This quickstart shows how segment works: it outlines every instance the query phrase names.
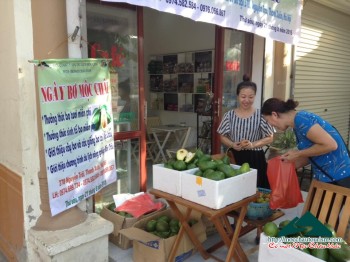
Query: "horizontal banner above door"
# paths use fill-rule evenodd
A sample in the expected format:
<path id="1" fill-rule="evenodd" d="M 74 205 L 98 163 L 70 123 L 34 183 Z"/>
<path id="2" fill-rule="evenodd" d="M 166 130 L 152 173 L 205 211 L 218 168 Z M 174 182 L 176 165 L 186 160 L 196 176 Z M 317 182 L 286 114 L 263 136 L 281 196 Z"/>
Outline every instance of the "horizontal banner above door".
<path id="1" fill-rule="evenodd" d="M 295 44 L 299 41 L 300 31 L 302 4 L 302 0 L 290 0 L 286 1 L 278 0 L 218 0 L 214 1 L 210 0 L 117 0 L 101 0 L 108 2 L 122 2 L 134 5 L 148 7 L 161 11 L 179 15 L 189 18 L 193 20 L 215 24 L 224 27 L 246 31 L 268 38 L 290 44 Z"/>

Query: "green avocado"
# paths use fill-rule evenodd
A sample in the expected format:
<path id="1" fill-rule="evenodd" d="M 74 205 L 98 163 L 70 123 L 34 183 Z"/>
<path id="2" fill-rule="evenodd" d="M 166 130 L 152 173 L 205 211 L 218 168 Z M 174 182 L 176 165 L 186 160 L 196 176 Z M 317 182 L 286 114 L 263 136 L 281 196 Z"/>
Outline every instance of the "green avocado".
<path id="1" fill-rule="evenodd" d="M 215 170 L 213 169 L 208 169 L 204 171 L 203 176 L 203 177 L 208 178 L 207 176 L 213 172 L 215 172 Z"/>
<path id="2" fill-rule="evenodd" d="M 196 164 L 192 163 L 191 163 L 187 165 L 187 170 L 196 168 L 197 167 Z"/>
<path id="3" fill-rule="evenodd" d="M 182 160 L 177 160 L 173 165 L 173 167 L 175 170 L 182 171 L 187 169 L 186 163 Z"/>
<path id="4" fill-rule="evenodd" d="M 217 163 L 213 161 L 209 160 L 211 161 L 199 161 L 198 164 L 199 169 L 203 172 L 208 169 L 216 169 L 217 165 Z"/>
<path id="5" fill-rule="evenodd" d="M 108 205 L 107 208 L 111 211 L 115 212 L 115 207 L 116 209 L 115 203 L 112 203 Z"/>
<path id="6" fill-rule="evenodd" d="M 155 231 L 157 222 L 156 220 L 149 220 L 146 225 L 146 228 L 145 228 L 147 232 L 151 232 Z"/>
<path id="7" fill-rule="evenodd" d="M 164 221 L 168 223 L 172 220 L 171 219 L 170 217 L 166 215 L 163 215 L 159 217 L 158 216 L 157 221 L 163 220 L 161 221 Z"/>
<path id="8" fill-rule="evenodd" d="M 250 171 L 250 168 L 249 163 L 243 163 L 239 170 L 240 170 L 241 175 L 242 174 Z"/>
<path id="9" fill-rule="evenodd" d="M 172 218 L 169 223 L 170 227 L 175 226 L 179 226 L 179 220 L 174 218 Z"/>
<path id="10" fill-rule="evenodd" d="M 230 164 L 230 158 L 226 155 L 224 155 L 222 159 L 220 160 L 222 160 L 224 164 Z"/>
<path id="11" fill-rule="evenodd" d="M 134 216 L 131 214 L 126 212 L 125 215 L 126 218 L 132 218 Z"/>
<path id="12" fill-rule="evenodd" d="M 164 166 L 164 168 L 173 169 L 174 169 L 172 165 L 173 164 L 167 163 L 165 163 Z"/>
<path id="13" fill-rule="evenodd" d="M 169 232 L 169 228 L 170 229 L 169 225 L 166 221 L 162 220 L 157 220 L 156 227 L 156 231 L 161 232 Z"/>
<path id="14" fill-rule="evenodd" d="M 169 237 L 171 232 L 170 233 L 170 229 L 169 231 L 158 231 L 158 235 L 162 238 L 165 239 Z"/>
<path id="15" fill-rule="evenodd" d="M 217 170 L 222 172 L 224 173 L 226 178 L 232 177 L 236 175 L 236 171 L 235 170 L 232 166 L 225 164 L 221 164 L 217 166 Z"/>
<path id="16" fill-rule="evenodd" d="M 325 261 L 327 261 L 329 256 L 328 249 L 324 248 L 326 249 L 318 248 L 313 248 L 315 249 L 310 249 L 310 254 L 313 256 Z"/>
<path id="17" fill-rule="evenodd" d="M 174 158 L 172 158 L 168 160 L 167 163 L 171 165 L 172 165 L 178 160 Z"/>
<path id="18" fill-rule="evenodd" d="M 305 249 L 300 249 L 300 251 L 303 251 L 305 253 L 310 254 L 310 249 L 308 248 L 303 248 Z"/>
<path id="19" fill-rule="evenodd" d="M 119 210 L 118 215 L 126 217 L 124 216 L 126 216 L 126 212 L 122 211 L 120 211 Z"/>
<path id="20" fill-rule="evenodd" d="M 202 177 L 203 175 L 203 174 L 201 170 L 197 170 L 194 174 L 195 176 L 199 176 Z"/>
<path id="21" fill-rule="evenodd" d="M 213 161 L 217 163 L 217 165 L 223 164 L 223 161 L 221 159 L 217 159 Z"/>
<path id="22" fill-rule="evenodd" d="M 201 149 L 197 149 L 195 153 L 195 157 L 198 158 L 202 157 L 204 154 L 202 150 Z"/>
<path id="23" fill-rule="evenodd" d="M 343 241 L 340 245 L 342 246 L 338 249 L 329 249 L 329 252 L 331 256 L 339 261 L 346 261 L 350 260 L 350 249 L 349 245 L 348 245 L 344 242 Z"/>
<path id="24" fill-rule="evenodd" d="M 215 172 L 210 172 L 212 173 L 208 174 L 206 178 L 217 181 L 225 179 L 225 174 L 223 172 L 219 171 L 213 171 Z"/>
<path id="25" fill-rule="evenodd" d="M 178 224 L 176 225 L 174 225 L 170 226 L 170 232 L 178 234 L 177 233 L 179 232 L 179 228 L 180 229 Z"/>
<path id="26" fill-rule="evenodd" d="M 199 162 L 206 161 L 211 161 L 212 159 L 210 155 L 206 154 L 205 154 L 200 157 L 198 159 Z"/>

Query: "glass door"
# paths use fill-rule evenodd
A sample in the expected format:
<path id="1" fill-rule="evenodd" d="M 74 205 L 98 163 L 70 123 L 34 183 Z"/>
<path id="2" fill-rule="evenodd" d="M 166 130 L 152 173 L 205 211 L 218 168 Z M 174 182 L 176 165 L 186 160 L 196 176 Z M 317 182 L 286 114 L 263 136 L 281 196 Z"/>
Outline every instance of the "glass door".
<path id="1" fill-rule="evenodd" d="M 99 1 L 88 0 L 86 4 L 87 35 L 88 49 L 88 57 L 93 58 L 98 58 L 103 57 L 111 59 L 110 66 L 110 72 L 112 95 L 112 103 L 114 127 L 115 151 L 115 155 L 117 171 L 117 181 L 104 188 L 94 196 L 94 204 L 95 212 L 99 212 L 105 204 L 113 203 L 113 195 L 124 193 L 135 193 L 146 189 L 145 180 L 146 182 L 145 154 L 141 154 L 143 148 L 145 148 L 144 109 L 143 76 L 142 61 L 138 61 L 143 57 L 139 43 L 143 33 L 138 23 L 142 23 L 142 8 L 125 4 L 119 4 L 103 3 Z"/>
<path id="2" fill-rule="evenodd" d="M 213 143 L 213 152 L 218 153 L 222 151 L 219 137 L 216 131 L 220 123 L 222 116 L 228 111 L 235 108 L 237 105 L 236 88 L 238 83 L 242 81 L 243 76 L 245 73 L 251 75 L 252 67 L 253 34 L 231 29 L 227 29 L 220 27 L 216 27 L 216 47 L 215 51 L 216 55 L 215 64 L 214 93 L 213 106 L 213 127 L 212 131 Z"/>

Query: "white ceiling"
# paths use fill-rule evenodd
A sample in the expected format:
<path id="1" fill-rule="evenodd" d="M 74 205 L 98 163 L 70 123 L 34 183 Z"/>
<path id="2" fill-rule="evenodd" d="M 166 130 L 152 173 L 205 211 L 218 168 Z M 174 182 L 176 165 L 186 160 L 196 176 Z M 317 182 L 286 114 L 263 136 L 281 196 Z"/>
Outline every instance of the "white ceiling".
<path id="1" fill-rule="evenodd" d="M 350 15 L 350 0 L 313 0 L 316 2 L 331 8 L 336 10 Z M 307 2 L 311 0 L 304 0 L 304 1 L 307 6 Z"/>

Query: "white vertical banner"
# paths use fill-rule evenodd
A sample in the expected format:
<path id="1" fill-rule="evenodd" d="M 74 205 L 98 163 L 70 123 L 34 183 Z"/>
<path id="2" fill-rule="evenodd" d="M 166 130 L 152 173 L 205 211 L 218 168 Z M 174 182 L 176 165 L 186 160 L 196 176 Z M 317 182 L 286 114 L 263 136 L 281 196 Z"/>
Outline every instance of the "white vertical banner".
<path id="1" fill-rule="evenodd" d="M 111 91 L 109 67 L 107 59 L 52 59 L 37 62 L 38 68 L 39 100 L 40 104 L 46 167 L 48 182 L 49 199 L 51 212 L 53 216 L 76 205 L 82 200 L 93 195 L 106 186 L 116 181 L 116 169 L 114 145 L 114 133 L 111 100 Z"/>
<path id="2" fill-rule="evenodd" d="M 161 11 L 179 15 L 189 18 L 196 21 L 200 21 L 215 24 L 221 26 L 250 32 L 271 39 L 291 44 L 296 44 L 300 36 L 301 15 L 302 9 L 302 0 L 218 0 L 214 1 L 210 0 L 122 0 L 101 0 L 108 2 L 125 2 L 134 5 L 148 7 Z"/>

